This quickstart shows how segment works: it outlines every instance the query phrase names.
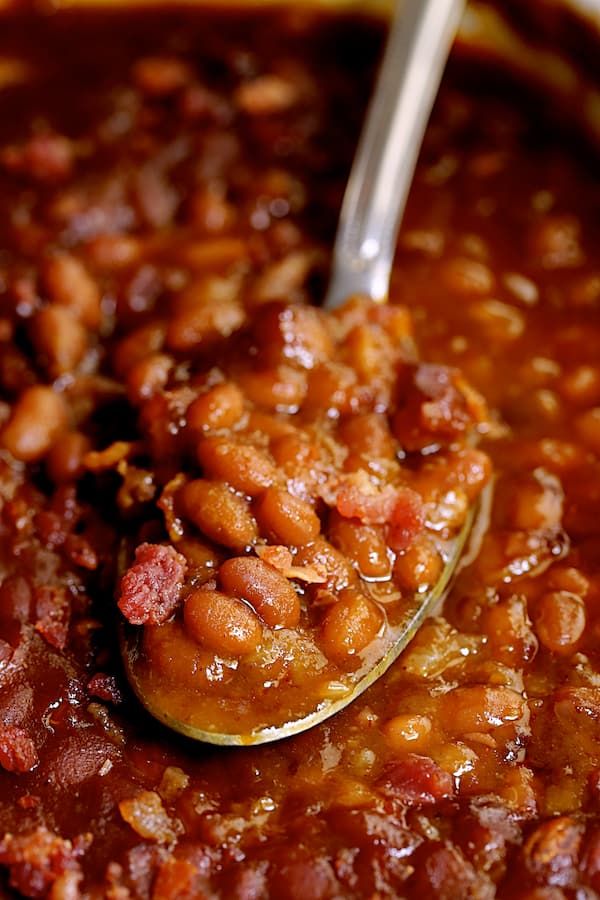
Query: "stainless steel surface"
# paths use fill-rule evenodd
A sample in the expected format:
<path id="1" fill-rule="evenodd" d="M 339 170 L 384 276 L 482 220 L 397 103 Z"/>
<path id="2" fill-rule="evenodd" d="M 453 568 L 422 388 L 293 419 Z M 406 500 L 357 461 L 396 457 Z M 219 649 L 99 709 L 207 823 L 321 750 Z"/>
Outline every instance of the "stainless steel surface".
<path id="1" fill-rule="evenodd" d="M 386 300 L 397 235 L 426 126 L 464 6 L 464 0 L 406 0 L 393 20 L 379 75 L 346 190 L 334 248 L 332 274 L 324 307 L 332 310 L 352 294 L 365 294 L 378 303 Z"/>

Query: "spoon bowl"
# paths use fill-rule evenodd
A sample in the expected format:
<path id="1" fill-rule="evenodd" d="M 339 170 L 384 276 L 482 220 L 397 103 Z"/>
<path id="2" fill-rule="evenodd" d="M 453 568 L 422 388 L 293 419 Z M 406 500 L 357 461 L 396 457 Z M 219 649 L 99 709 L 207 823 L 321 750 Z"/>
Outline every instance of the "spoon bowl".
<path id="1" fill-rule="evenodd" d="M 346 191 L 333 253 L 332 275 L 323 308 L 335 311 L 349 296 L 360 295 L 377 304 L 386 301 L 398 231 L 422 139 L 464 4 L 464 0 L 406 0 L 391 26 L 382 64 Z M 423 586 L 407 597 L 397 592 L 393 612 L 381 612 L 384 624 L 363 651 L 350 656 L 343 667 L 316 665 L 309 683 L 284 672 L 279 682 L 266 679 L 247 688 L 242 676 L 231 696 L 226 691 L 215 698 L 197 689 L 192 678 L 183 688 L 156 673 L 145 651 L 143 630 L 125 624 L 121 631 L 121 648 L 127 677 L 140 702 L 157 719 L 172 729 L 202 742 L 224 745 L 250 745 L 273 741 L 305 731 L 345 708 L 388 670 L 412 638 L 426 616 L 442 601 L 461 557 L 477 511 L 472 504 L 459 531 L 446 541 L 431 537 L 442 565 L 436 583 Z M 286 700 L 278 706 L 273 704 L 273 687 L 282 684 Z M 274 633 L 280 653 L 285 654 L 285 632 Z M 238 665 L 236 661 L 220 660 L 221 670 Z M 296 644 L 296 653 L 302 654 L 301 644 Z"/>

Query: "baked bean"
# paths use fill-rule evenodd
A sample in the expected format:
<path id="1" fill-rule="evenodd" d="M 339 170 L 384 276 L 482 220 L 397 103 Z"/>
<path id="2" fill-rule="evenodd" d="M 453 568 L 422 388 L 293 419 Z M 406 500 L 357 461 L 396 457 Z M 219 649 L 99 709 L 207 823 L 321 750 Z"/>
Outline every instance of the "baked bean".
<path id="1" fill-rule="evenodd" d="M 508 687 L 492 687 L 478 685 L 456 688 L 450 691 L 441 698 L 441 719 L 447 731 L 454 734 L 487 733 L 502 725 L 520 720 L 526 712 L 526 702 L 520 694 Z"/>
<path id="2" fill-rule="evenodd" d="M 212 540 L 235 550 L 241 550 L 255 541 L 258 535 L 256 524 L 245 500 L 236 495 L 223 483 L 198 479 L 188 483 L 181 488 L 177 496 L 183 515 Z"/>
<path id="3" fill-rule="evenodd" d="M 136 84 L 141 90 L 153 97 L 164 97 L 184 87 L 192 79 L 192 73 L 189 66 L 184 62 L 176 57 L 158 56 L 149 56 L 138 60 L 133 67 L 133 77 Z"/>
<path id="4" fill-rule="evenodd" d="M 177 542 L 177 551 L 185 558 L 187 566 L 186 570 L 188 578 L 192 580 L 196 586 L 214 576 L 222 556 L 211 546 L 199 540 L 185 537 Z"/>
<path id="5" fill-rule="evenodd" d="M 303 411 L 312 416 L 319 417 L 334 417 L 346 415 L 352 411 L 357 383 L 356 375 L 350 367 L 337 363 L 329 363 L 318 366 L 309 373 L 306 395 L 303 405 Z"/>
<path id="6" fill-rule="evenodd" d="M 389 578 L 391 571 L 391 560 L 383 534 L 382 529 L 375 526 L 365 525 L 356 520 L 343 518 L 337 511 L 333 511 L 330 517 L 329 526 L 329 536 L 333 544 L 338 548 L 355 563 L 361 576 L 365 578 L 380 579 Z"/>
<path id="7" fill-rule="evenodd" d="M 183 613 L 185 629 L 191 637 L 204 647 L 217 653 L 233 656 L 243 656 L 253 652 L 261 641 L 261 629 L 259 621 L 249 606 L 242 601 L 215 590 L 200 589 L 191 593 L 186 600 Z"/>
<path id="8" fill-rule="evenodd" d="M 391 433 L 386 416 L 375 413 L 364 413 L 351 416 L 341 421 L 338 431 L 338 435 L 346 445 L 350 453 L 366 457 L 368 460 L 377 459 L 394 459 L 396 455 L 396 444 Z"/>
<path id="9" fill-rule="evenodd" d="M 547 581 L 547 586 L 553 590 L 562 590 L 578 594 L 582 597 L 585 597 L 590 587 L 590 582 L 586 575 L 578 569 L 572 566 L 564 565 L 554 565 L 548 570 Z"/>
<path id="10" fill-rule="evenodd" d="M 410 547 L 398 554 L 393 566 L 393 580 L 405 592 L 412 593 L 427 586 L 433 586 L 441 575 L 443 567 L 443 559 L 429 538 L 425 534 L 416 537 Z"/>
<path id="11" fill-rule="evenodd" d="M 329 589 L 337 591 L 344 589 L 356 581 L 357 576 L 355 571 L 345 556 L 323 537 L 319 537 L 299 549 L 295 557 L 295 565 L 315 567 L 325 572 L 327 579 L 326 584 Z"/>
<path id="12" fill-rule="evenodd" d="M 235 102 L 242 111 L 251 116 L 269 115 L 281 112 L 296 104 L 299 97 L 298 87 L 294 83 L 274 74 L 264 74 L 244 83 L 240 84 L 235 93 Z"/>
<path id="13" fill-rule="evenodd" d="M 134 364 L 129 371 L 127 377 L 127 393 L 132 404 L 139 405 L 151 397 L 167 385 L 169 376 L 174 364 L 173 358 L 163 353 L 153 353 Z"/>
<path id="14" fill-rule="evenodd" d="M 210 345 L 228 336 L 241 327 L 245 319 L 245 313 L 241 304 L 235 299 L 224 300 L 216 304 L 209 299 L 205 302 L 199 302 L 175 312 L 167 325 L 166 342 L 168 348 L 177 352 L 193 350 Z"/>
<path id="15" fill-rule="evenodd" d="M 287 366 L 280 366 L 274 369 L 251 371 L 242 374 L 240 378 L 240 384 L 249 400 L 258 406 L 266 409 L 292 411 L 296 409 L 302 404 L 306 394 L 307 384 L 304 372 L 294 370 Z"/>
<path id="16" fill-rule="evenodd" d="M 432 729 L 432 722 L 428 716 L 415 714 L 401 714 L 390 719 L 383 725 L 383 732 L 386 742 L 391 749 L 397 752 L 414 751 L 416 747 L 422 748 L 429 742 Z"/>
<path id="17" fill-rule="evenodd" d="M 253 327 L 253 334 L 260 353 L 261 363 L 266 367 L 275 367 L 283 363 L 291 364 L 304 369 L 311 369 L 330 358 L 333 353 L 333 343 L 326 327 L 326 319 L 321 311 L 308 306 L 283 304 L 278 302 L 268 304 L 258 312 Z"/>
<path id="18" fill-rule="evenodd" d="M 251 496 L 257 496 L 273 483 L 277 476 L 277 471 L 266 453 L 255 446 L 244 444 L 228 438 L 208 437 L 200 441 L 197 448 L 197 456 L 205 475 L 210 478 L 226 482 L 236 490 Z"/>
<path id="19" fill-rule="evenodd" d="M 557 527 L 561 522 L 563 510 L 563 493 L 560 481 L 555 475 L 539 469 L 533 473 L 533 477 L 516 486 L 511 499 L 509 513 L 510 522 L 513 527 L 527 531 L 531 530 Z"/>
<path id="20" fill-rule="evenodd" d="M 538 263 L 543 267 L 551 270 L 575 267 L 579 266 L 584 260 L 584 254 L 580 243 L 581 235 L 581 225 L 576 217 L 569 215 L 553 215 L 547 214 L 532 226 L 528 240 L 530 252 Z"/>
<path id="21" fill-rule="evenodd" d="M 0 434 L 0 444 L 17 459 L 26 462 L 34 462 L 40 460 L 48 451 L 54 441 L 67 426 L 67 411 L 63 398 L 49 387 L 43 386 L 33 386 L 25 390 L 20 396 L 13 407 L 10 418 Z"/>
<path id="22" fill-rule="evenodd" d="M 91 443 L 88 437 L 80 432 L 72 431 L 59 436 L 50 449 L 46 461 L 48 473 L 55 483 L 59 484 L 74 480 L 80 476 L 84 470 L 83 459 L 86 454 L 91 448 Z"/>
<path id="23" fill-rule="evenodd" d="M 68 308 L 60 306 L 46 306 L 37 312 L 31 320 L 30 331 L 32 342 L 43 363 L 53 378 L 73 371 L 81 361 L 87 349 L 88 343 L 87 332 L 81 323 L 76 319 Z"/>
<path id="24" fill-rule="evenodd" d="M 586 620 L 585 604 L 579 595 L 565 590 L 544 593 L 534 607 L 533 618 L 536 633 L 542 645 L 547 649 L 556 653 L 571 653 L 585 630 Z"/>
<path id="25" fill-rule="evenodd" d="M 291 582 L 270 565 L 255 557 L 239 557 L 226 560 L 219 569 L 219 582 L 224 591 L 249 602 L 264 622 L 271 627 L 293 628 L 298 624 L 300 616 L 300 604 L 298 596 Z"/>
<path id="26" fill-rule="evenodd" d="M 97 283 L 78 258 L 70 254 L 63 253 L 49 259 L 44 270 L 44 283 L 52 302 L 66 308 L 89 330 L 97 329 L 101 320 L 101 292 Z"/>
<path id="27" fill-rule="evenodd" d="M 230 381 L 216 385 L 200 395 L 188 408 L 186 417 L 189 428 L 199 431 L 204 431 L 230 428 L 238 422 L 244 411 L 244 397 L 238 386 Z"/>
<path id="28" fill-rule="evenodd" d="M 532 628 L 532 624 L 529 618 L 525 599 L 520 596 L 513 596 L 485 606 L 481 620 L 481 625 L 488 637 L 489 646 L 493 649 L 495 658 L 508 665 L 517 666 L 532 660 L 538 650 L 538 642 Z"/>
<path id="29" fill-rule="evenodd" d="M 488 296 L 494 289 L 495 285 L 494 275 L 488 266 L 481 262 L 464 257 L 454 257 L 443 263 L 441 274 L 443 284 L 450 291 L 458 296 L 467 298 Z"/>
<path id="30" fill-rule="evenodd" d="M 282 468 L 292 476 L 297 475 L 304 469 L 312 466 L 319 461 L 319 448 L 304 435 L 292 432 L 284 435 L 278 436 L 271 440 L 270 445 L 271 453 L 278 467 Z"/>
<path id="31" fill-rule="evenodd" d="M 575 417 L 575 429 L 577 434 L 585 446 L 589 448 L 593 453 L 600 456 L 600 407 L 595 407 Z"/>
<path id="32" fill-rule="evenodd" d="M 143 630 L 143 647 L 144 653 L 151 662 L 154 672 L 166 678 L 173 679 L 185 686 L 197 684 L 198 675 L 201 668 L 201 651 L 197 643 L 181 626 L 178 621 L 171 621 L 159 626 L 146 626 Z"/>
<path id="33" fill-rule="evenodd" d="M 122 270 L 137 262 L 142 254 L 142 244 L 137 238 L 127 235 L 115 235 L 106 234 L 98 236 L 89 242 L 86 247 L 87 257 L 94 267 L 100 270 L 113 272 Z"/>
<path id="34" fill-rule="evenodd" d="M 383 623 L 383 615 L 376 605 L 361 592 L 353 589 L 347 589 L 341 593 L 339 598 L 327 612 L 322 626 L 320 643 L 327 657 L 341 663 L 357 654 L 370 644 L 377 635 Z"/>
<path id="35" fill-rule="evenodd" d="M 305 544 L 315 539 L 320 531 L 320 521 L 312 507 L 305 501 L 280 488 L 270 486 L 257 501 L 255 508 L 255 515 L 262 533 L 271 540 L 290 546 L 297 546 Z"/>
<path id="36" fill-rule="evenodd" d="M 156 319 L 132 331 L 119 341 L 114 352 L 113 365 L 118 376 L 123 378 L 134 365 L 146 357 L 162 350 L 165 341 L 166 325 Z"/>
<path id="37" fill-rule="evenodd" d="M 378 378 L 385 376 L 390 370 L 390 363 L 393 358 L 393 347 L 384 332 L 379 328 L 370 324 L 362 324 L 354 327 L 344 342 L 344 353 L 346 360 L 356 372 L 360 381 L 369 383 Z"/>
<path id="38" fill-rule="evenodd" d="M 471 320 L 476 323 L 484 337 L 491 342 L 499 342 L 512 341 L 522 336 L 525 329 L 525 321 L 523 313 L 518 309 L 510 305 L 494 299 L 478 300 L 469 309 Z"/>
<path id="39" fill-rule="evenodd" d="M 563 396 L 575 404 L 586 406 L 594 406 L 600 404 L 600 366 L 580 365 L 564 374 L 558 383 L 558 389 Z"/>

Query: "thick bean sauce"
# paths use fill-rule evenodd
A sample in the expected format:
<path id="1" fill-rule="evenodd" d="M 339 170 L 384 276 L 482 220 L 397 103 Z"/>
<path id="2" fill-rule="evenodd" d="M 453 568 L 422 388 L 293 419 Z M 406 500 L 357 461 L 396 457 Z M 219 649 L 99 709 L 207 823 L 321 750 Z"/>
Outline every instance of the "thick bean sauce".
<path id="1" fill-rule="evenodd" d="M 357 296 L 332 316 L 318 311 L 340 201 L 381 41 L 379 25 L 300 12 L 222 15 L 188 12 L 22 16 L 3 22 L 0 34 L 0 672 L 0 892 L 31 897 L 173 900 L 177 898 L 502 897 L 542 900 L 600 895 L 600 698 L 598 524 L 600 488 L 600 347 L 599 189 L 590 164 L 537 116 L 535 99 L 517 104 L 514 85 L 486 81 L 485 68 L 450 71 L 428 131 L 399 245 L 390 306 L 375 308 Z M 495 490 L 477 545 L 439 616 L 428 621 L 389 674 L 336 719 L 277 746 L 226 752 L 189 744 L 146 717 L 124 680 L 115 637 L 123 616 L 139 631 L 141 660 L 153 695 L 209 713 L 220 731 L 235 721 L 250 729 L 342 691 L 399 622 L 407 600 L 437 581 L 447 545 L 486 482 Z"/>

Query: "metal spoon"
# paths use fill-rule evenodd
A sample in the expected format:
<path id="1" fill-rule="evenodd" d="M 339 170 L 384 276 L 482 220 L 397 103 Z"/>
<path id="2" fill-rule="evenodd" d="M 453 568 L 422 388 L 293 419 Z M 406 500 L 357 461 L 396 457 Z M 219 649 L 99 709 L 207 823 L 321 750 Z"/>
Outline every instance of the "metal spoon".
<path id="1" fill-rule="evenodd" d="M 376 302 L 386 301 L 397 235 L 423 136 L 464 5 L 464 0 L 405 0 L 391 27 L 379 75 L 346 190 L 333 255 L 333 272 L 324 306 L 328 311 L 342 304 L 351 294 L 364 294 Z M 211 730 L 209 722 L 196 720 L 193 707 L 175 709 L 153 690 L 151 676 L 140 663 L 141 629 L 123 625 L 121 637 L 122 654 L 129 682 L 141 702 L 154 717 L 177 732 L 204 742 L 223 745 L 247 745 L 265 743 L 302 732 L 341 710 L 383 675 L 408 644 L 431 609 L 442 599 L 454 574 L 475 516 L 472 509 L 459 534 L 439 548 L 445 564 L 437 584 L 408 598 L 402 620 L 386 630 L 385 637 L 375 641 L 357 670 L 344 676 L 346 689 L 339 697 L 321 699 L 312 709 L 283 724 L 268 725 L 246 733 L 225 733 Z"/>

